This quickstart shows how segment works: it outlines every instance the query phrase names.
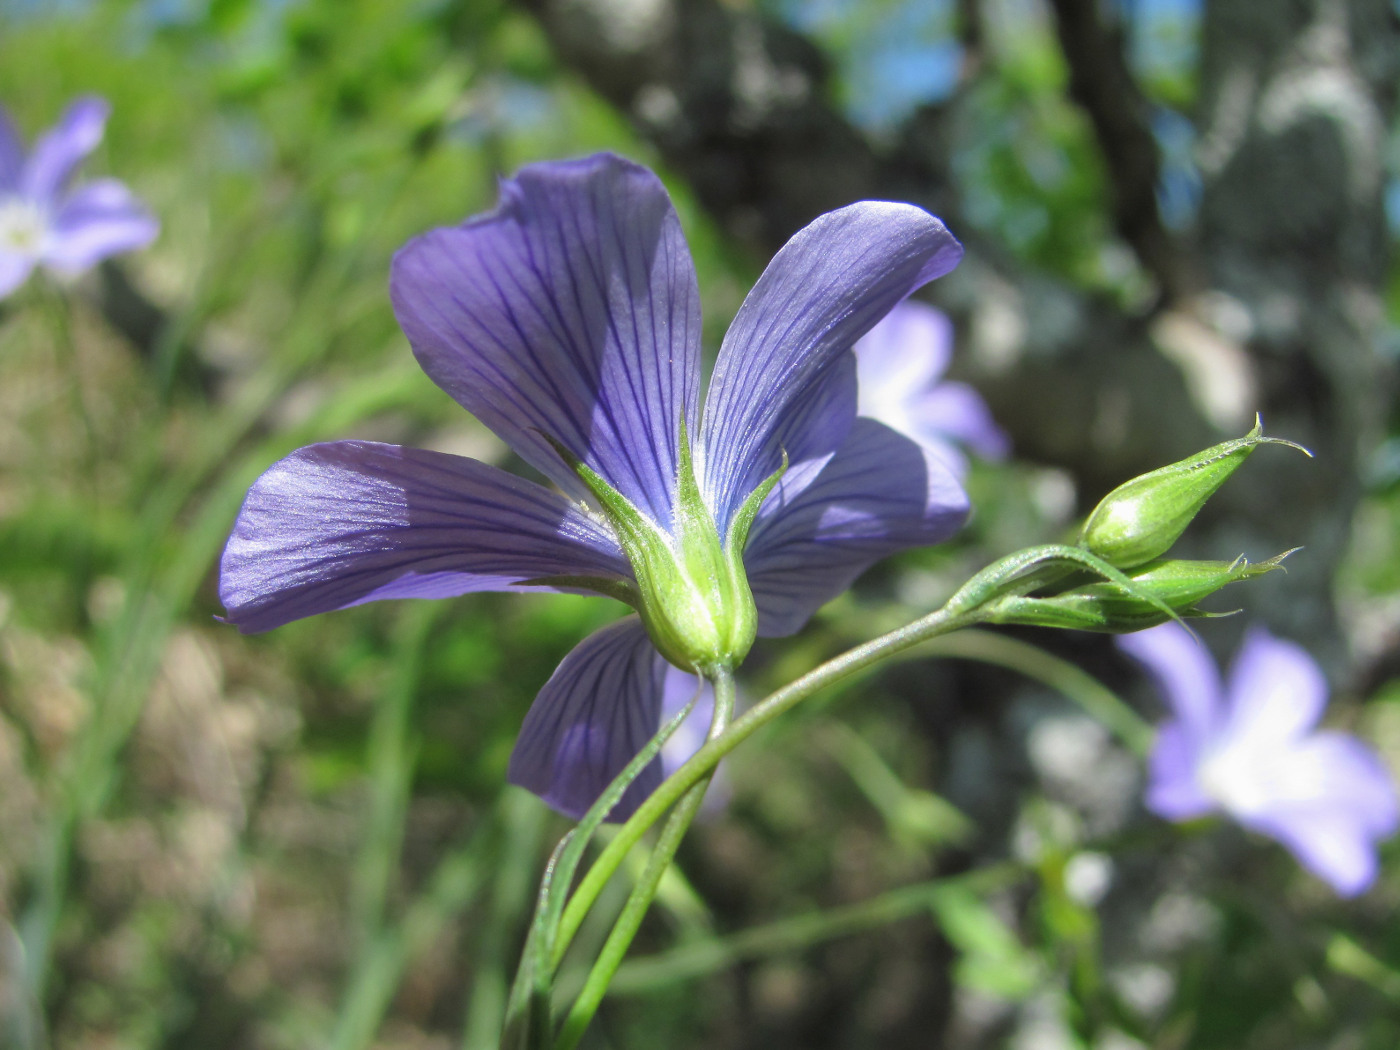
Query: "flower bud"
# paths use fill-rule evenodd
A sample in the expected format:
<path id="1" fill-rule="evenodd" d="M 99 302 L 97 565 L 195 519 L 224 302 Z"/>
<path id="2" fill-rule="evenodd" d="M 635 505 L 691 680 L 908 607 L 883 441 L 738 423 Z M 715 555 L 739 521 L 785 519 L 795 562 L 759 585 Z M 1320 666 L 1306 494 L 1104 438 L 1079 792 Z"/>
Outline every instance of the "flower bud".
<path id="1" fill-rule="evenodd" d="M 1271 572 L 1293 551 L 1289 551 L 1254 565 L 1241 556 L 1233 562 L 1213 561 L 1161 560 L 1142 567 L 1129 577 L 1137 594 L 1109 581 L 1092 583 L 1048 597 L 1007 596 L 990 606 L 985 621 L 1117 633 L 1131 632 L 1164 623 L 1169 617 L 1163 606 L 1179 616 L 1213 616 L 1197 608 L 1197 603 L 1230 583 Z"/>
<path id="2" fill-rule="evenodd" d="M 1135 568 L 1161 556 L 1172 546 L 1209 497 L 1231 476 L 1258 444 L 1271 443 L 1288 445 L 1312 455 L 1294 442 L 1262 436 L 1262 427 L 1257 417 L 1254 428 L 1244 437 L 1219 444 L 1181 461 L 1131 479 L 1110 492 L 1090 514 L 1080 534 L 1079 545 L 1120 569 Z"/>

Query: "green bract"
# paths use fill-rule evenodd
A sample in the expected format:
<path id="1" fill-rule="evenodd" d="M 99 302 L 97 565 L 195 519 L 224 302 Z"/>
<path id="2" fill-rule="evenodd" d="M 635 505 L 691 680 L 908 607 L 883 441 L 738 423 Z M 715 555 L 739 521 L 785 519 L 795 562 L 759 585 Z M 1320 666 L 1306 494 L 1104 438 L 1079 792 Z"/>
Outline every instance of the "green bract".
<path id="1" fill-rule="evenodd" d="M 1120 569 L 1138 567 L 1164 554 L 1175 542 L 1209 497 L 1226 481 L 1260 443 L 1286 444 L 1310 455 L 1303 447 L 1287 440 L 1262 436 L 1262 425 L 1256 417 L 1255 426 L 1247 435 L 1212 447 L 1183 460 L 1129 480 L 1109 493 L 1088 517 L 1079 538 L 1080 545 Z"/>
<path id="2" fill-rule="evenodd" d="M 756 636 L 757 611 L 742 564 L 742 551 L 757 511 L 786 468 L 786 462 L 745 500 L 735 515 L 723 543 L 696 481 L 686 425 L 683 420 L 680 429 L 677 501 L 672 531 L 661 528 L 588 466 L 568 456 L 571 466 L 598 500 L 634 570 L 636 586 L 616 588 L 615 595 L 635 607 L 659 652 L 676 667 L 704 674 L 733 669 L 744 659 Z"/>
<path id="3" fill-rule="evenodd" d="M 1242 556 L 1233 562 L 1213 561 L 1161 560 L 1140 568 L 1129 577 L 1135 589 L 1131 592 L 1115 582 L 1094 582 L 1048 597 L 1007 596 L 988 605 L 985 621 L 1118 633 L 1136 631 L 1166 622 L 1172 613 L 1178 616 L 1213 615 L 1197 609 L 1197 603 L 1229 584 L 1274 570 L 1293 550 L 1259 563 L 1250 563 Z"/>

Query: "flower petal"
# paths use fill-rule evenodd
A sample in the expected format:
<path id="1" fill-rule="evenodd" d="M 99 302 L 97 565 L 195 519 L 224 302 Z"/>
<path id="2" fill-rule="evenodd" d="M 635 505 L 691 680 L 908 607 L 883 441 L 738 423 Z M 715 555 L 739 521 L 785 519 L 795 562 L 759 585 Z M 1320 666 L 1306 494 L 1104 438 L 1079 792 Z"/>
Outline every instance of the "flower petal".
<path id="1" fill-rule="evenodd" d="M 947 381 L 939 384 L 913 400 L 909 407 L 909 413 L 917 422 L 917 428 L 908 432 L 919 441 L 951 437 L 986 459 L 1002 460 L 1010 453 L 1010 438 L 996 422 L 981 395 L 966 383 Z"/>
<path id="2" fill-rule="evenodd" d="M 110 112 L 110 105 L 106 100 L 94 95 L 76 99 L 67 109 L 57 125 L 38 139 L 21 173 L 20 190 L 22 195 L 36 202 L 50 203 L 67 183 L 77 166 L 101 141 Z"/>
<path id="3" fill-rule="evenodd" d="M 1114 642 L 1121 650 L 1141 663 L 1153 678 L 1163 698 L 1188 735 L 1198 756 L 1213 738 L 1224 718 L 1220 675 L 1212 658 L 1201 642 L 1179 624 L 1167 623 L 1156 627 L 1117 637 Z"/>
<path id="4" fill-rule="evenodd" d="M 1291 851 L 1303 867 L 1330 884 L 1339 895 L 1349 897 L 1363 892 L 1375 879 L 1378 872 L 1376 849 L 1371 839 L 1348 812 L 1327 807 L 1296 811 L 1281 819 L 1275 816 L 1247 821 L 1247 825 L 1279 842 Z"/>
<path id="5" fill-rule="evenodd" d="M 857 370 L 854 355 L 847 353 L 842 355 L 814 386 L 809 397 L 792 406 L 792 410 L 778 423 L 773 436 L 773 444 L 787 454 L 790 465 L 828 457 L 844 443 L 856 418 L 857 392 Z"/>
<path id="6" fill-rule="evenodd" d="M 461 457 L 364 441 L 342 441 L 304 447 L 271 467 L 249 490 L 221 559 L 220 595 L 231 621 L 245 633 L 263 631 L 306 616 L 386 598 L 454 596 L 474 591 L 515 589 L 524 580 L 561 575 L 629 579 L 628 566 L 614 539 L 557 493 L 493 467 Z"/>
<path id="7" fill-rule="evenodd" d="M 1223 740 L 1201 769 L 1201 781 L 1242 825 L 1276 839 L 1293 851 L 1303 865 L 1348 896 L 1365 888 L 1375 875 L 1374 840 L 1395 832 L 1400 821 L 1394 785 L 1379 758 L 1359 741 L 1344 733 L 1325 731 L 1297 739 L 1281 739 L 1269 734 L 1244 736 L 1237 733 Z"/>
<path id="8" fill-rule="evenodd" d="M 24 161 L 24 151 L 22 141 L 9 114 L 4 108 L 0 106 L 0 197 L 16 189 Z"/>
<path id="9" fill-rule="evenodd" d="M 29 254 L 10 251 L 0 250 L 0 299 L 4 298 L 19 288 L 28 278 L 33 268 L 34 260 Z"/>
<path id="10" fill-rule="evenodd" d="M 844 445 L 828 459 L 800 463 L 785 475 L 763 506 L 753 526 L 743 559 L 759 614 L 758 633 L 767 637 L 797 632 L 817 608 L 844 589 L 873 562 L 904 548 L 938 543 L 959 529 L 970 511 L 967 497 L 951 474 L 916 443 L 874 420 L 857 418 Z"/>
<path id="11" fill-rule="evenodd" d="M 861 388 L 860 414 L 884 420 L 879 408 L 886 400 L 903 400 L 935 383 L 949 366 L 953 347 L 953 330 L 951 321 L 944 313 L 926 304 L 908 299 L 896 306 L 853 347 L 859 364 Z"/>
<path id="12" fill-rule="evenodd" d="M 1394 833 L 1400 825 L 1395 786 L 1383 763 L 1370 749 L 1348 734 L 1330 731 L 1317 734 L 1282 753 L 1271 801 L 1256 813 L 1242 819 L 1242 823 L 1283 843 L 1306 868 L 1330 883 L 1339 893 L 1349 896 L 1364 890 L 1376 878 L 1376 841 Z"/>
<path id="13" fill-rule="evenodd" d="M 1326 706 L 1328 687 L 1319 667 L 1306 650 L 1292 641 L 1276 638 L 1263 628 L 1256 626 L 1250 628 L 1231 667 L 1227 684 L 1228 714 L 1221 736 L 1225 738 L 1247 738 L 1255 745 L 1281 744 L 1299 737 L 1316 724 Z"/>
<path id="14" fill-rule="evenodd" d="M 44 264 L 64 274 L 81 272 L 112 255 L 141 248 L 152 242 L 159 233 L 159 223 L 126 186 L 114 179 L 100 179 L 82 185 L 65 199 L 51 222 L 41 252 Z"/>
<path id="15" fill-rule="evenodd" d="M 1200 753 L 1196 743 L 1180 722 L 1170 721 L 1158 729 L 1148 764 L 1148 784 L 1145 800 L 1148 809 L 1164 819 L 1179 821 L 1194 819 L 1218 808 L 1216 802 L 1202 790 L 1198 774 Z"/>
<path id="16" fill-rule="evenodd" d="M 607 153 L 579 160 L 530 165 L 502 185 L 498 209 L 455 228 L 441 228 L 410 241 L 394 259 L 390 286 L 395 311 L 422 367 L 435 382 L 565 490 L 584 498 L 586 491 L 546 438 L 552 438 L 594 469 L 660 524 L 670 526 L 678 457 L 678 427 L 683 413 L 693 430 L 698 412 L 700 313 L 695 273 L 678 220 L 662 183 L 646 169 Z"/>
<path id="17" fill-rule="evenodd" d="M 779 466 L 782 450 L 775 437 L 784 419 L 802 406 L 837 359 L 911 291 L 955 267 L 963 249 L 937 218 L 909 204 L 863 202 L 823 215 L 795 235 L 773 259 L 741 307 L 723 343 L 710 388 L 702 432 L 704 490 L 722 531 L 743 499 Z"/>
<path id="18" fill-rule="evenodd" d="M 509 764 L 508 780 L 537 794 L 553 807 L 577 820 L 659 729 L 663 691 L 669 665 L 656 651 L 638 617 L 630 616 L 594 632 L 567 655 L 538 694 L 525 719 Z M 640 774 L 607 817 L 613 821 L 625 820 L 660 783 L 663 775 L 661 760 L 655 760 Z"/>

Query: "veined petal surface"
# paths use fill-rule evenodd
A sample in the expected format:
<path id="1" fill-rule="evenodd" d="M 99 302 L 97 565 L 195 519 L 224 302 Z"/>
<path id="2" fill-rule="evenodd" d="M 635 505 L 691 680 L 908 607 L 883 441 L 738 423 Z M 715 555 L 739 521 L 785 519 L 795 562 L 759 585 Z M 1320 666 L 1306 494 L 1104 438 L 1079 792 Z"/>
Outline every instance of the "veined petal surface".
<path id="1" fill-rule="evenodd" d="M 122 183 L 113 179 L 100 179 L 84 184 L 66 197 L 49 226 L 41 252 L 45 264 L 60 272 L 76 273 L 87 269 L 108 256 L 145 247 L 159 234 L 159 223 Z"/>
<path id="2" fill-rule="evenodd" d="M 88 96 L 76 100 L 69 106 L 57 125 L 38 139 L 21 172 L 20 192 L 34 202 L 51 203 L 68 182 L 77 166 L 101 142 L 111 107 L 103 98 Z"/>
<path id="3" fill-rule="evenodd" d="M 549 437 L 587 464 L 664 528 L 671 525 L 681 414 L 694 430 L 698 407 L 700 311 L 695 271 L 676 215 L 661 181 L 645 168 L 615 156 L 603 154 L 578 160 L 530 165 L 501 186 L 501 204 L 491 214 L 415 238 L 394 257 L 390 290 L 396 313 L 422 367 L 435 382 L 565 490 L 585 498 L 583 485 L 550 445 Z"/>
<path id="4" fill-rule="evenodd" d="M 873 420 L 858 418 L 841 448 L 829 458 L 801 463 L 790 469 L 765 502 L 753 525 L 743 559 L 759 615 L 758 634 L 777 637 L 798 631 L 817 608 L 843 590 L 871 564 L 899 550 L 943 541 L 962 526 L 970 510 L 967 496 L 947 468 L 914 441 Z"/>
<path id="5" fill-rule="evenodd" d="M 638 617 L 630 615 L 591 634 L 565 657 L 538 695 L 526 717 L 510 761 L 508 780 L 541 796 L 552 807 L 576 819 L 582 817 L 611 782 L 658 731 L 669 664 L 656 651 Z M 627 819 L 664 778 L 659 756 L 634 781 L 607 818 L 613 822 Z"/>
<path id="6" fill-rule="evenodd" d="M 708 395 L 702 431 L 703 486 L 722 533 L 741 501 L 780 465 L 783 448 L 777 437 L 782 422 L 817 391 L 826 373 L 853 344 L 913 290 L 952 269 L 962 257 L 962 247 L 937 218 L 912 205 L 881 202 L 861 202 L 821 216 L 799 232 L 776 255 L 742 305 L 723 342 Z"/>
<path id="7" fill-rule="evenodd" d="M 516 589 L 522 581 L 558 575 L 630 579 L 630 569 L 613 536 L 560 495 L 534 483 L 471 459 L 373 442 L 341 441 L 304 447 L 274 465 L 249 489 L 221 561 L 220 594 L 230 621 L 246 633 L 266 630 L 302 617 L 385 598 L 453 596 L 475 591 Z"/>

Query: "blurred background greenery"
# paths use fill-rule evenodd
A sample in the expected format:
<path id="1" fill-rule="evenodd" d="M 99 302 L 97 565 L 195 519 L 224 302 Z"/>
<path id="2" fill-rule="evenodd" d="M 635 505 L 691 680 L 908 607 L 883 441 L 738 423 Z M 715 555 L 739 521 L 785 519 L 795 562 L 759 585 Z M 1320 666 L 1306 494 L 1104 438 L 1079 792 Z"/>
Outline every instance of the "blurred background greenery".
<path id="1" fill-rule="evenodd" d="M 970 243 L 969 263 L 940 295 L 959 323 L 959 373 L 981 384 L 1018 444 L 1015 462 L 973 468 L 974 521 L 956 542 L 879 567 L 797 638 L 759 644 L 741 685 L 754 698 L 844 646 L 934 607 L 974 568 L 1015 547 L 1054 539 L 1112 483 L 1230 431 L 1238 360 L 1253 361 L 1272 431 L 1346 453 L 1322 464 L 1332 491 L 1253 488 L 1207 533 L 1213 558 L 1317 543 L 1321 567 L 1258 609 L 1319 653 L 1338 689 L 1332 717 L 1400 761 L 1400 421 L 1388 396 L 1400 286 L 1387 260 L 1400 200 L 1392 106 L 1400 52 L 1390 3 L 1289 2 L 1266 27 L 1239 20 L 1240 76 L 1313 55 L 1385 118 L 1358 146 L 1381 173 L 1345 204 L 1309 220 L 1308 193 L 1331 185 L 1299 147 L 1295 164 L 1235 173 L 1211 160 L 1223 74 L 1207 11 L 1191 0 L 1043 4 L 1037 0 L 753 0 L 552 4 L 464 0 L 0 0 L 0 101 L 31 137 L 80 92 L 109 97 L 114 117 L 87 171 L 121 177 L 162 219 L 159 242 L 66 288 L 37 280 L 0 306 L 0 1046 L 129 1048 L 491 1048 L 539 870 L 567 823 L 502 782 L 515 733 L 538 686 L 578 638 L 620 611 L 594 598 L 495 595 L 361 607 L 246 638 L 220 623 L 213 567 L 243 492 L 267 465 L 303 443 L 354 435 L 506 461 L 506 449 L 419 373 L 387 302 L 388 258 L 410 235 L 491 207 L 497 178 L 532 160 L 612 148 L 658 168 L 671 189 L 697 261 L 710 351 L 776 243 L 817 211 L 863 195 L 926 200 Z M 596 1047 L 1386 1048 L 1400 1044 L 1400 864 L 1360 901 L 1341 903 L 1281 851 L 1220 823 L 1175 830 L 1141 813 L 1141 763 L 1077 705 L 1087 698 L 1055 658 L 1085 666 L 1153 718 L 1161 709 L 1100 639 L 1010 632 L 1007 652 L 945 646 L 807 706 L 727 761 L 727 803 L 694 832 L 587 1044 Z M 678 81 L 727 48 L 755 55 L 756 86 L 721 104 L 678 83 L 647 94 L 627 77 L 679 33 Z M 1097 9 L 1143 122 L 1114 135 L 1112 80 L 1072 28 Z M 1263 196 L 1275 177 L 1299 207 L 1267 211 L 1266 235 L 1230 227 L 1230 177 Z M 1254 307 L 1281 296 L 1315 317 L 1295 280 L 1329 290 L 1335 340 Z M 1112 149 L 1147 132 L 1150 223 L 1123 202 L 1135 167 Z M 1052 646 L 1030 662 L 1059 686 L 981 663 L 1025 659 L 1024 640 Z M 1105 358 L 1056 360 L 1051 341 L 1106 345 Z M 1285 269 L 1295 257 L 1328 267 L 1324 282 Z M 849 158 L 851 173 L 821 168 L 823 150 Z M 1352 238 L 1332 255 L 1315 230 Z"/>

